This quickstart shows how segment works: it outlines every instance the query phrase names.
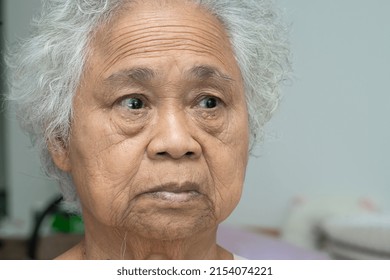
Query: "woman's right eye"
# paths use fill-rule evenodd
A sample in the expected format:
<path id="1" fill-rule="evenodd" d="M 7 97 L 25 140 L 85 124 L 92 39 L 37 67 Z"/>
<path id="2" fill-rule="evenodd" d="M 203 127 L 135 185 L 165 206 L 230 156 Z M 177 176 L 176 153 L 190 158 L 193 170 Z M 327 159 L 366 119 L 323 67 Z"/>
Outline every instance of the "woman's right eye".
<path id="1" fill-rule="evenodd" d="M 145 107 L 145 105 L 142 99 L 135 97 L 126 97 L 128 98 L 124 98 L 120 103 L 120 105 L 128 109 L 133 110 L 137 110 L 141 109 Z"/>

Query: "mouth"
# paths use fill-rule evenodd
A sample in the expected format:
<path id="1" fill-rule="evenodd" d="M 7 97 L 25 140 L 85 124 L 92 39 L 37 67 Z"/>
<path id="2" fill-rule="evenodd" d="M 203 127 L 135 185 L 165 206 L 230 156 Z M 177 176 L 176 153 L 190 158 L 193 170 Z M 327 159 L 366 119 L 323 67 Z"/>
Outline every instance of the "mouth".
<path id="1" fill-rule="evenodd" d="M 201 195 L 200 190 L 199 192 L 200 186 L 195 183 L 187 183 L 181 184 L 173 183 L 169 183 L 155 187 L 151 189 L 144 193 L 144 195 L 151 197 L 151 198 L 173 202 L 186 202 L 194 199 Z"/>

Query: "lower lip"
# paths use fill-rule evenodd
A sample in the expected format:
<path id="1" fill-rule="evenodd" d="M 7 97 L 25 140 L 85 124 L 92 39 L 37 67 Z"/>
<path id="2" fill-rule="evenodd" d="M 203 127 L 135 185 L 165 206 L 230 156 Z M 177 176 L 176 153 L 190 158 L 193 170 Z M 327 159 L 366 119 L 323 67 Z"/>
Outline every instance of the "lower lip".
<path id="1" fill-rule="evenodd" d="M 182 192 L 174 193 L 176 192 L 161 191 L 157 191 L 159 192 L 154 192 L 149 194 L 154 198 L 174 202 L 186 202 L 198 197 L 200 194 L 201 193 L 194 191 Z"/>

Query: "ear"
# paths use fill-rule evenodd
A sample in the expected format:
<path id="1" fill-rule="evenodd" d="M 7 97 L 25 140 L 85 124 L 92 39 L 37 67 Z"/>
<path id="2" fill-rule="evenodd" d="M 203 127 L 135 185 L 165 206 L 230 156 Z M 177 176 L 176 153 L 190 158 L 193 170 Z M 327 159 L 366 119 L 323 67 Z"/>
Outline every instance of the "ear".
<path id="1" fill-rule="evenodd" d="M 71 166 L 68 149 L 61 140 L 57 139 L 49 142 L 48 145 L 49 152 L 55 165 L 61 170 L 65 172 L 70 172 L 71 170 Z"/>

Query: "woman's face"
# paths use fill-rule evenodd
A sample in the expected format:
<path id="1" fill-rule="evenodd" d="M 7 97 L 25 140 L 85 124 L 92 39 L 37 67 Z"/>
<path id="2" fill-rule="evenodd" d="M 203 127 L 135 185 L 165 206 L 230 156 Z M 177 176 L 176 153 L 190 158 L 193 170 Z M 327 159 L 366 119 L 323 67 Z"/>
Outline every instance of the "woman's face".
<path id="1" fill-rule="evenodd" d="M 74 116 L 71 127 L 71 137 L 65 153 L 53 152 L 53 158 L 60 168 L 71 173 L 81 201 L 86 225 L 96 223 L 114 228 L 127 230 L 145 237 L 156 239 L 170 239 L 183 238 L 214 227 L 228 216 L 238 203 L 241 193 L 248 156 L 248 120 L 242 79 L 227 36 L 221 23 L 215 18 L 200 8 L 182 1 L 142 1 L 124 10 L 110 25 L 99 29 L 91 44 L 86 68 L 77 94 L 74 100 Z"/>

